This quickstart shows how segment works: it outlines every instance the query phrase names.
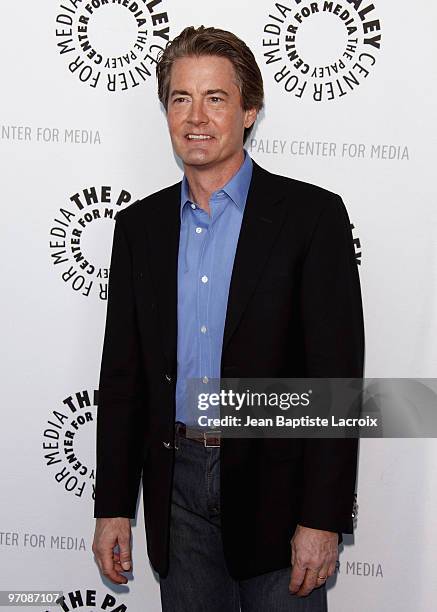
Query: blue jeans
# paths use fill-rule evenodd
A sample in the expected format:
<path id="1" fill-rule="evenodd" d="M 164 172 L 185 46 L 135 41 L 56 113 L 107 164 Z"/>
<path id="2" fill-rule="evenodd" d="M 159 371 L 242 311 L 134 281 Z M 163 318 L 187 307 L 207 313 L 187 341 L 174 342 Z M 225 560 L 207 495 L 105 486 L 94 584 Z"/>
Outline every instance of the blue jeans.
<path id="1" fill-rule="evenodd" d="M 220 447 L 206 447 L 194 440 L 179 437 L 176 441 L 174 477 L 170 527 L 169 572 L 165 578 L 160 578 L 162 612 L 244 612 L 327 612 L 326 584 L 313 590 L 308 596 L 300 597 L 289 593 L 288 587 L 290 578 L 291 566 L 248 579 L 237 581 L 229 575 L 225 562 L 221 537 L 220 514 Z"/>

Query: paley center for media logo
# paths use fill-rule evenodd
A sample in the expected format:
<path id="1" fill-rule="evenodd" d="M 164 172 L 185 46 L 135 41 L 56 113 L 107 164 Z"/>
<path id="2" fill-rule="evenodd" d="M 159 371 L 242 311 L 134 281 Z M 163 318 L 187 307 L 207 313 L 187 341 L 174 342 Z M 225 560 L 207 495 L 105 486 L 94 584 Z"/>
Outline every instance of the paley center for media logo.
<path id="1" fill-rule="evenodd" d="M 159 55 L 170 39 L 169 17 L 166 8 L 166 2 L 161 0 L 59 0 L 55 32 L 58 50 L 61 56 L 65 57 L 68 70 L 81 82 L 92 88 L 102 88 L 111 93 L 132 89 L 148 81 L 152 75 Z"/>
<path id="2" fill-rule="evenodd" d="M 300 0 L 291 0 L 286 4 L 276 3 L 272 6 L 263 30 L 262 51 L 266 65 L 272 69 L 274 79 L 285 92 L 299 99 L 310 99 L 316 102 L 322 102 L 339 99 L 357 89 L 369 76 L 377 61 L 381 46 L 381 25 L 375 5 L 367 0 L 345 0 L 341 2 Z"/>
<path id="3" fill-rule="evenodd" d="M 45 607 L 44 612 L 53 612 L 62 610 L 64 612 L 72 612 L 79 609 L 85 612 L 109 611 L 114 612 L 127 612 L 129 608 L 127 604 L 122 601 L 123 594 L 116 594 L 108 592 L 103 592 L 94 588 L 81 586 L 83 587 L 66 592 L 56 599 L 56 605 L 49 610 Z"/>
<path id="4" fill-rule="evenodd" d="M 54 479 L 63 490 L 76 497 L 94 499 L 95 481 L 95 435 L 98 398 L 98 390 L 82 390 L 68 396 L 62 400 L 61 405 L 52 411 L 44 427 L 42 446 L 46 465 L 51 471 Z"/>
<path id="5" fill-rule="evenodd" d="M 86 297 L 94 296 L 106 302 L 108 286 L 111 246 L 114 223 L 118 211 L 127 206 L 132 200 L 131 193 L 125 189 L 115 189 L 108 185 L 92 186 L 70 196 L 68 204 L 59 208 L 50 228 L 49 237 L 50 256 L 53 264 L 60 273 L 60 277 L 74 292 Z"/>

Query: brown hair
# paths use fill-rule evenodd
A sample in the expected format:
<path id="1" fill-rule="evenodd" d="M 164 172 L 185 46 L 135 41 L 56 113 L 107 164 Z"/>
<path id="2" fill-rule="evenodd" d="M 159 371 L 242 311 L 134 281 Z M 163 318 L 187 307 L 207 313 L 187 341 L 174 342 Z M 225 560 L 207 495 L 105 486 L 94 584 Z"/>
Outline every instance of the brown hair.
<path id="1" fill-rule="evenodd" d="M 156 73 L 158 81 L 158 95 L 161 102 L 167 111 L 172 64 L 176 59 L 189 56 L 197 56 L 212 55 L 228 58 L 233 64 L 241 96 L 242 110 L 256 108 L 258 112 L 263 106 L 264 96 L 262 75 L 252 52 L 244 42 L 231 32 L 217 28 L 201 26 L 197 29 L 192 26 L 188 26 L 170 42 L 158 58 Z M 249 128 L 245 128 L 244 133 L 243 144 L 245 143 L 254 125 Z"/>

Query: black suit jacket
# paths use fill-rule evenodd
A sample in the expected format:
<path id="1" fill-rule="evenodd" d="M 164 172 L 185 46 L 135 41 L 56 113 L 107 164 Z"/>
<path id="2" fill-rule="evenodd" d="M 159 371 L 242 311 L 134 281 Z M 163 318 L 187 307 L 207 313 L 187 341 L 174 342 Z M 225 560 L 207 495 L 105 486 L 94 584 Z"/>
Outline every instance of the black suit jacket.
<path id="1" fill-rule="evenodd" d="M 270 173 L 255 162 L 232 272 L 224 334 L 221 368 L 221 377 L 359 377 L 363 376 L 364 344 L 363 318 L 359 278 L 348 214 L 340 197 L 319 187 Z M 94 517 L 135 517 L 137 498 L 142 475 L 148 554 L 153 567 L 163 577 L 168 570 L 169 521 L 174 452 L 163 444 L 174 440 L 177 331 L 177 265 L 180 224 L 180 181 L 133 204 L 118 213 L 115 224 L 108 293 L 107 314 L 99 386 L 95 504 Z M 353 533 L 352 515 L 358 444 L 357 439 L 226 439 L 221 446 L 221 504 L 224 553 L 230 574 L 240 580 L 290 565 L 290 541 L 297 524 L 342 533 Z"/>

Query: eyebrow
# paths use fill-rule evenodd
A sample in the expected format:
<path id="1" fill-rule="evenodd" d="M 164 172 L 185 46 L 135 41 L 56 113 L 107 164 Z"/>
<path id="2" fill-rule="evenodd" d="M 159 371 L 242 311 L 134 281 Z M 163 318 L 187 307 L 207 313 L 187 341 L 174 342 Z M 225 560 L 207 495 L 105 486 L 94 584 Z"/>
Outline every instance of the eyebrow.
<path id="1" fill-rule="evenodd" d="M 220 93 L 226 96 L 229 96 L 228 92 L 222 89 L 218 88 L 216 89 L 211 89 L 207 90 L 204 92 L 202 92 L 202 95 L 212 95 L 218 93 Z M 173 90 L 170 95 L 171 98 L 177 95 L 191 95 L 188 91 L 184 90 Z"/>

